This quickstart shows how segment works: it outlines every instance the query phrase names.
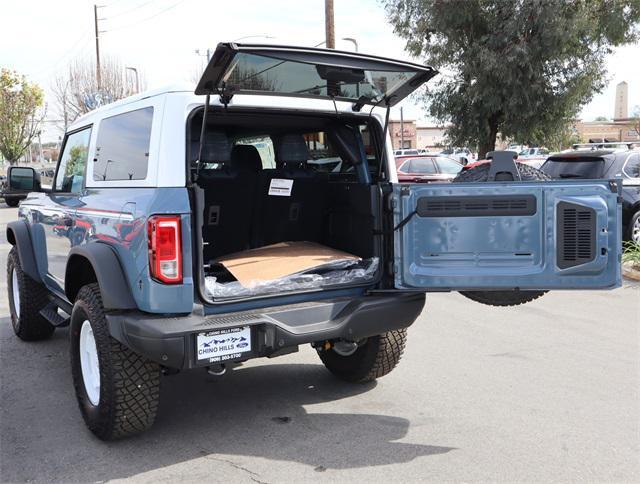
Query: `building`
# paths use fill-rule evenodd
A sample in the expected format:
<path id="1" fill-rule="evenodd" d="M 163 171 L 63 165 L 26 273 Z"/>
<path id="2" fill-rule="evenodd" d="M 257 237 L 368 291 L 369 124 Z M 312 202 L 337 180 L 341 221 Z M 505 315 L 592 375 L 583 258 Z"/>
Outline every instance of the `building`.
<path id="1" fill-rule="evenodd" d="M 406 118 L 402 124 L 400 120 L 390 120 L 388 126 L 388 131 L 392 141 L 393 149 L 409 149 L 418 147 L 417 142 L 416 124 L 415 120 L 406 120 Z"/>
<path id="2" fill-rule="evenodd" d="M 598 121 L 584 122 L 580 120 L 576 122 L 575 129 L 582 143 L 595 142 L 640 142 L 640 136 L 634 126 L 637 121 L 629 117 L 624 119 L 616 119 L 612 121 Z"/>
<path id="3" fill-rule="evenodd" d="M 582 143 L 593 142 L 640 142 L 640 123 L 637 118 L 630 118 L 628 114 L 628 84 L 623 81 L 616 86 L 616 93 L 614 103 L 614 117 L 612 121 L 587 121 L 577 120 L 574 128 Z"/>
<path id="4" fill-rule="evenodd" d="M 416 147 L 433 151 L 439 150 L 446 144 L 445 135 L 446 127 L 435 125 L 418 125 L 416 128 L 417 143 Z"/>
<path id="5" fill-rule="evenodd" d="M 438 150 L 445 145 L 445 132 L 446 128 L 444 126 L 423 124 L 418 125 L 415 120 L 405 120 L 402 124 L 400 120 L 390 120 L 388 130 L 391 137 L 392 143 L 394 149 L 408 149 L 415 148 L 431 150 Z M 404 147 L 402 144 L 404 138 Z"/>
<path id="6" fill-rule="evenodd" d="M 628 118 L 628 85 L 625 81 L 621 81 L 616 87 L 616 92 L 614 112 L 613 116 L 614 120 L 619 119 L 624 119 Z"/>

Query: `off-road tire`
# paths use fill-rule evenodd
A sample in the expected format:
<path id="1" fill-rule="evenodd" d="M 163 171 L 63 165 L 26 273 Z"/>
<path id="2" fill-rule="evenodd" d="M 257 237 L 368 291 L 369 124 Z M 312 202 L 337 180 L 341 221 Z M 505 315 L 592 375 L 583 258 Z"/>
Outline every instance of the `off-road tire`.
<path id="1" fill-rule="evenodd" d="M 523 304 L 534 300 L 544 295 L 548 291 L 534 291 L 505 290 L 501 291 L 460 291 L 461 295 L 480 303 L 493 306 L 513 306 Z M 459 182 L 487 182 L 490 168 L 490 164 L 486 163 L 460 172 L 453 181 L 454 183 Z M 518 163 L 518 169 L 522 180 L 526 181 L 539 180 L 551 180 L 548 176 L 539 170 L 524 164 Z"/>
<path id="2" fill-rule="evenodd" d="M 53 334 L 55 327 L 40 315 L 40 310 L 46 307 L 49 302 L 48 292 L 45 287 L 35 281 L 22 270 L 16 247 L 12 247 L 9 253 L 7 261 L 7 292 L 9 300 L 10 315 L 13 329 L 16 335 L 24 341 L 33 341 L 47 339 Z M 19 318 L 14 306 L 13 289 L 13 273 L 14 269 L 16 274 L 19 294 Z"/>
<path id="3" fill-rule="evenodd" d="M 400 360 L 406 343 L 407 335 L 407 329 L 401 329 L 392 331 L 377 336 L 369 337 L 351 356 L 341 356 L 332 349 L 327 350 L 319 349 L 318 354 L 326 368 L 333 374 L 344 381 L 356 383 L 362 383 L 372 381 L 389 373 L 396 367 Z"/>
<path id="4" fill-rule="evenodd" d="M 640 211 L 637 211 L 631 218 L 629 224 L 628 231 L 626 239 L 631 242 L 635 242 L 636 244 L 640 244 L 640 238 L 636 240 L 634 240 L 634 225 L 638 223 L 638 221 L 640 218 Z"/>
<path id="5" fill-rule="evenodd" d="M 89 284 L 81 288 L 76 299 L 72 313 L 70 329 L 70 351 L 72 374 L 77 399 L 86 425 L 101 440 L 113 440 L 142 432 L 151 427 L 154 421 L 158 406 L 160 391 L 160 366 L 135 353 L 110 336 L 98 284 Z M 79 346 L 80 330 L 85 319 L 89 321 L 94 335 L 98 357 L 100 380 L 100 391 L 98 405 L 93 405 L 89 399 L 84 384 L 81 367 Z"/>
<path id="6" fill-rule="evenodd" d="M 20 200 L 16 198 L 5 198 L 5 201 L 6 205 L 13 208 L 18 207 Z"/>

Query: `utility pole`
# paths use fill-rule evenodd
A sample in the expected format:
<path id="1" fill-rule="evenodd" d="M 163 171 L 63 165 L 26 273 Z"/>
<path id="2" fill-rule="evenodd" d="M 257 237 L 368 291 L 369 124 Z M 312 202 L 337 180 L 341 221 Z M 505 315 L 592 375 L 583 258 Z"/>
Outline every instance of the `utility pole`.
<path id="1" fill-rule="evenodd" d="M 326 47 L 331 49 L 335 49 L 335 36 L 334 13 L 334 0 L 325 0 L 325 19 L 326 41 Z"/>
<path id="2" fill-rule="evenodd" d="M 43 152 L 41 138 L 41 131 L 38 131 L 38 135 L 39 153 L 40 163 L 43 163 L 44 158 L 43 156 Z"/>
<path id="3" fill-rule="evenodd" d="M 404 135 L 404 126 L 403 111 L 403 107 L 400 107 L 400 124 L 401 140 L 401 144 L 400 149 L 404 149 L 405 148 Z"/>
<path id="4" fill-rule="evenodd" d="M 94 19 L 95 31 L 96 53 L 96 74 L 97 86 L 98 92 L 101 88 L 101 72 L 100 63 L 99 40 L 98 15 L 97 13 L 98 5 L 94 4 Z"/>

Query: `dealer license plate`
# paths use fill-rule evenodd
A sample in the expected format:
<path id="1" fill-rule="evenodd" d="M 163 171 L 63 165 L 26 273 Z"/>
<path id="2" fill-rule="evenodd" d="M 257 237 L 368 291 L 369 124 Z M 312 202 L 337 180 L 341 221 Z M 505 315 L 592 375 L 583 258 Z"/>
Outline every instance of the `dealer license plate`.
<path id="1" fill-rule="evenodd" d="M 240 358 L 246 353 L 251 352 L 251 327 L 240 327 L 201 333 L 197 334 L 196 347 L 197 361 L 220 362 Z"/>

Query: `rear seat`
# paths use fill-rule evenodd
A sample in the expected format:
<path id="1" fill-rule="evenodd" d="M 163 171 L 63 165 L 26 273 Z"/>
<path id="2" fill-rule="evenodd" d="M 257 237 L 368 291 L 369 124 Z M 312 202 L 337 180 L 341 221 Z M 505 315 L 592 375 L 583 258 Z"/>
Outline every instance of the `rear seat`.
<path id="1" fill-rule="evenodd" d="M 220 256 L 249 248 L 251 237 L 251 223 L 253 216 L 254 196 L 258 179 L 262 166 L 260 155 L 255 147 L 238 145 L 231 150 L 225 133 L 209 133 L 210 142 L 205 142 L 203 157 L 204 163 L 223 163 L 222 169 L 201 170 L 198 183 L 205 191 L 205 202 L 203 232 L 203 238 L 208 244 L 204 246 L 204 260 L 207 262 Z"/>
<path id="2" fill-rule="evenodd" d="M 285 135 L 273 139 L 277 168 L 262 171 L 258 185 L 259 192 L 256 198 L 257 208 L 254 213 L 254 228 L 252 238 L 253 246 L 258 247 L 284 241 L 306 240 L 313 241 L 320 241 L 322 237 L 326 203 L 328 178 L 326 174 L 316 173 L 306 165 L 310 156 L 308 148 L 302 135 Z M 278 180 L 293 180 L 290 193 L 282 189 L 279 196 L 275 194 L 274 184 L 278 184 Z"/>

